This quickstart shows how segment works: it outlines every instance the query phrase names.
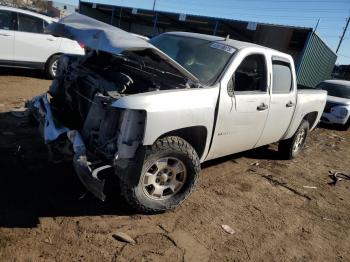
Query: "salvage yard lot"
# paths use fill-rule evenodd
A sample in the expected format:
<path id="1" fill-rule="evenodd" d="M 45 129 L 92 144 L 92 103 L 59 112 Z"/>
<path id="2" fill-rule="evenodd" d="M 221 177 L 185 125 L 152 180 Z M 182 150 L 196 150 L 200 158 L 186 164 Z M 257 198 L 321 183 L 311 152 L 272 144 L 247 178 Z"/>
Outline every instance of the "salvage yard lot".
<path id="1" fill-rule="evenodd" d="M 80 199 L 85 191 L 69 163 L 55 166 L 47 162 L 47 154 L 36 129 L 29 125 L 26 118 L 17 118 L 8 113 L 14 106 L 22 106 L 26 100 L 47 90 L 51 81 L 43 80 L 41 74 L 30 71 L 1 69 L 0 86 L 0 261 L 203 261 L 350 261 L 350 181 L 341 181 L 334 186 L 327 184 L 332 181 L 328 176 L 328 170 L 350 172 L 350 132 L 338 131 L 324 127 L 316 129 L 308 139 L 307 147 L 296 160 L 286 161 L 280 160 L 274 145 L 202 164 L 202 174 L 197 190 L 180 208 L 163 214 L 150 216 L 138 214 L 129 209 L 116 188 L 107 188 L 108 197 L 104 204 L 90 195 Z M 121 243 L 112 236 L 118 232 L 124 232 L 136 240 L 136 245 Z M 234 235 L 227 234 L 221 227 L 225 223 L 234 229 Z"/>

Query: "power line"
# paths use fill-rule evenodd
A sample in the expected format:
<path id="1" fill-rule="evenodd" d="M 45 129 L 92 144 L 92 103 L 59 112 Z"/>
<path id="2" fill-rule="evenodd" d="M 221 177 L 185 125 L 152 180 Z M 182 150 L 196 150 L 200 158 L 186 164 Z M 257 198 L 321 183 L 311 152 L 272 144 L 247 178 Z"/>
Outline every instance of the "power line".
<path id="1" fill-rule="evenodd" d="M 273 2 L 290 3 L 296 2 L 299 3 L 329 3 L 329 0 L 307 0 L 309 1 L 301 0 L 269 0 L 269 2 Z M 261 2 L 261 0 L 234 0 L 234 2 Z M 336 1 L 336 0 L 332 2 L 335 3 L 349 3 L 349 1 L 345 0 L 340 0 Z M 231 2 L 233 1 L 231 0 L 227 0 Z"/>
<path id="2" fill-rule="evenodd" d="M 304 11 L 304 10 L 308 12 L 313 11 L 317 11 L 315 12 L 322 11 L 326 12 L 335 11 L 346 11 L 346 9 L 342 8 L 327 8 L 329 7 L 321 8 L 316 8 L 313 6 L 306 6 L 304 5 L 299 8 L 298 7 L 285 7 L 287 6 L 279 7 L 273 7 L 263 8 L 267 5 L 263 3 L 262 7 L 260 7 L 255 4 L 254 5 L 254 6 L 245 3 L 244 5 L 238 5 L 233 2 L 222 4 L 224 3 L 215 3 L 217 4 L 209 3 L 203 3 L 199 5 L 198 3 L 190 2 L 187 0 L 186 1 L 182 0 L 177 0 L 176 3 L 172 2 L 164 2 L 160 0 L 157 2 L 161 5 L 166 5 L 166 4 L 174 6 L 179 6 L 179 2 L 181 2 L 182 1 L 185 6 L 194 6 L 198 8 L 209 7 L 231 8 L 239 8 L 250 9 L 259 10 L 263 9 L 267 10 L 286 11 L 286 8 L 289 10 Z M 261 1 L 259 1 L 259 4 L 261 4 Z M 350 4 L 349 7 L 350 9 Z"/>
<path id="3" fill-rule="evenodd" d="M 243 11 L 248 10 L 247 8 L 242 8 L 241 10 L 230 7 L 225 7 L 221 6 L 219 7 L 226 11 L 220 11 L 221 15 L 223 14 L 227 15 L 229 14 L 231 16 L 235 14 L 239 14 L 252 16 L 265 17 L 287 18 L 293 18 L 309 20 L 311 19 L 314 20 L 320 18 L 324 20 L 339 20 L 344 18 L 340 17 L 338 16 L 340 15 L 334 16 L 318 16 L 318 15 L 314 17 L 308 16 L 300 16 L 300 14 L 292 15 L 288 16 L 284 15 L 267 14 L 263 14 L 251 12 L 248 13 Z M 196 5 L 195 8 L 190 8 L 192 13 L 198 13 L 202 11 L 207 11 L 208 9 L 213 10 L 213 8 L 218 8 L 218 6 L 200 6 Z M 175 5 L 171 3 L 167 3 L 166 5 L 162 3 L 159 3 L 158 6 L 161 6 L 163 10 L 164 9 L 168 8 L 173 10 L 173 9 L 178 7 L 177 3 L 176 5 Z M 232 12 L 228 13 L 226 9 L 232 8 Z M 251 9 L 254 11 L 260 11 L 264 9 L 262 9 Z M 191 5 L 192 4 L 188 3 L 186 5 L 187 7 Z M 282 10 L 286 11 L 285 9 Z M 270 9 L 265 9 L 268 10 Z"/>
<path id="4" fill-rule="evenodd" d="M 346 25 L 344 29 L 340 40 L 338 46 L 336 50 L 336 54 L 337 53 L 344 39 L 344 37 L 345 35 L 350 22 L 350 18 L 349 16 L 346 24 Z"/>

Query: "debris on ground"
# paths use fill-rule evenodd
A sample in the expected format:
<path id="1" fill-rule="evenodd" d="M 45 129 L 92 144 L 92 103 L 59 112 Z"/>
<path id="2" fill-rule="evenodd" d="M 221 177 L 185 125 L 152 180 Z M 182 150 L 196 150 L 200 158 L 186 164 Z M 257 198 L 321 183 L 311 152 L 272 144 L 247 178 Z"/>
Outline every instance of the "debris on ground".
<path id="1" fill-rule="evenodd" d="M 328 184 L 331 185 L 336 185 L 337 182 L 344 180 L 350 180 L 350 175 L 340 172 L 337 172 L 329 171 L 329 176 L 333 181 Z"/>
<path id="2" fill-rule="evenodd" d="M 29 114 L 28 108 L 22 107 L 18 108 L 12 108 L 10 112 L 12 116 L 19 118 L 23 118 L 28 116 Z"/>
<path id="3" fill-rule="evenodd" d="M 234 234 L 235 233 L 234 228 L 233 230 L 230 226 L 226 225 L 221 225 L 222 229 L 227 233 L 230 234 Z"/>
<path id="4" fill-rule="evenodd" d="M 262 177 L 268 180 L 272 185 L 277 186 L 281 186 L 287 189 L 295 194 L 305 198 L 309 200 L 311 200 L 311 198 L 303 193 L 288 185 L 286 182 L 282 181 L 279 180 L 271 175 L 263 175 Z"/>
<path id="5" fill-rule="evenodd" d="M 52 244 L 52 240 L 51 237 L 49 237 L 45 239 L 44 242 L 50 244 L 51 245 Z"/>
<path id="6" fill-rule="evenodd" d="M 317 189 L 317 187 L 315 186 L 308 186 L 307 185 L 303 186 L 304 188 L 313 189 Z"/>
<path id="7" fill-rule="evenodd" d="M 128 235 L 126 233 L 120 232 L 118 232 L 112 235 L 112 237 L 116 240 L 123 242 L 132 244 L 136 244 L 136 241 Z"/>

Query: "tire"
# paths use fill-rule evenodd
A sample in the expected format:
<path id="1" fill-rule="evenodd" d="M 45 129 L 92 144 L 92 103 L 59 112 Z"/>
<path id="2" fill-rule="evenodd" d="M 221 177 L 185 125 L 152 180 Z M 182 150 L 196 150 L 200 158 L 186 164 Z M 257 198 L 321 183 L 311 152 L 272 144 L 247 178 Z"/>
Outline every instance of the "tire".
<path id="1" fill-rule="evenodd" d="M 350 116 L 349 118 L 346 123 L 346 124 L 340 127 L 340 130 L 345 131 L 349 129 L 350 127 Z"/>
<path id="2" fill-rule="evenodd" d="M 130 176 L 138 176 L 130 179 L 120 180 L 122 194 L 131 207 L 142 213 L 149 214 L 153 214 L 176 208 L 185 200 L 186 200 L 195 188 L 198 181 L 200 170 L 200 162 L 197 154 L 190 144 L 180 137 L 170 136 L 158 140 L 151 146 L 146 149 L 141 173 L 130 173 L 125 175 Z M 133 179 L 137 183 L 132 183 Z"/>
<path id="3" fill-rule="evenodd" d="M 58 65 L 58 61 L 60 57 L 60 55 L 54 55 L 47 61 L 45 71 L 48 78 L 53 79 L 55 78 L 56 74 L 57 67 Z"/>
<path id="4" fill-rule="evenodd" d="M 293 159 L 297 157 L 297 156 L 301 151 L 305 144 L 307 136 L 309 132 L 309 128 L 310 128 L 309 124 L 310 123 L 305 120 L 303 120 L 299 127 L 293 136 L 289 139 L 280 141 L 278 146 L 278 150 L 281 155 L 284 159 Z"/>

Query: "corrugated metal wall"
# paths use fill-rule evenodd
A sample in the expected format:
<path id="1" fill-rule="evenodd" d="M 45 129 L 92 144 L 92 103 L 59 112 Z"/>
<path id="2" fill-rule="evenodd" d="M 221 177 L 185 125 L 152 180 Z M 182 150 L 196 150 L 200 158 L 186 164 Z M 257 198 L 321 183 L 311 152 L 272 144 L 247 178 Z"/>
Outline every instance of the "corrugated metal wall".
<path id="1" fill-rule="evenodd" d="M 314 32 L 310 32 L 309 39 L 304 48 L 304 52 L 301 59 L 297 72 L 297 76 L 298 84 L 305 86 L 311 87 L 315 87 L 316 85 L 324 80 L 331 78 L 331 74 L 334 67 L 337 56 Z"/>

